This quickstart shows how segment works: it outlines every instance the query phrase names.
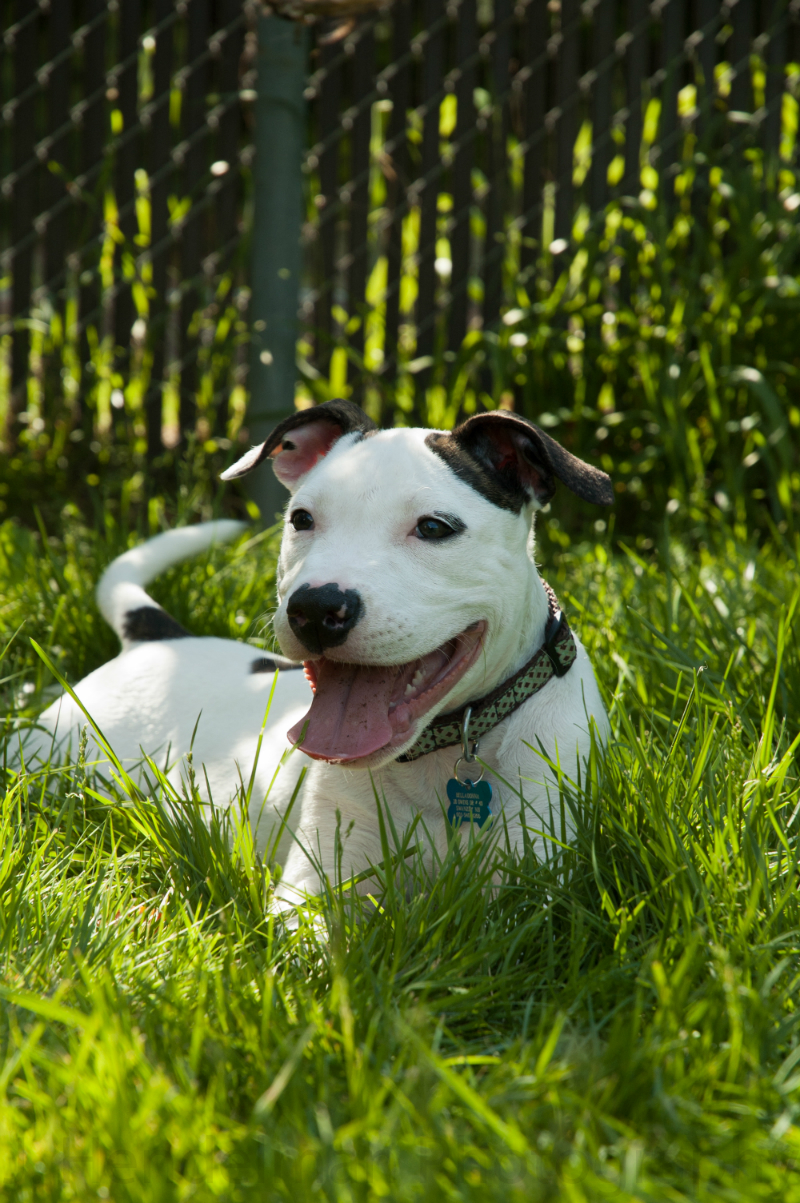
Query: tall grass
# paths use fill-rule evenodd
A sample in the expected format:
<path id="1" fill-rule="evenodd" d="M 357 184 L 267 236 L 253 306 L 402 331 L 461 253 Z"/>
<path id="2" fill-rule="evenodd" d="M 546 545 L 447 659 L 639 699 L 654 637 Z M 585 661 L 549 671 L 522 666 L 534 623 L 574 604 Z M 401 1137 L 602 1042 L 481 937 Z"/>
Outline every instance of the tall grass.
<path id="1" fill-rule="evenodd" d="M 380 888 L 366 901 L 334 882 L 289 932 L 268 911 L 272 866 L 260 863 L 236 807 L 205 825 L 192 798 L 170 811 L 124 784 L 97 791 L 85 766 L 6 776 L 0 847 L 0 1112 L 3 1194 L 18 1199 L 107 1198 L 119 1200 L 298 1198 L 353 1199 L 793 1199 L 798 1197 L 798 960 L 796 714 L 799 700 L 797 549 L 716 533 L 700 550 L 663 528 L 656 549 L 611 553 L 608 537 L 565 548 L 543 541 L 543 565 L 594 659 L 614 730 L 607 755 L 595 754 L 582 788 L 563 795 L 575 814 L 576 839 L 558 858 L 453 846 L 431 879 L 414 856 L 379 878 Z M 72 677 L 105 655 L 94 630 L 74 614 L 91 603 L 60 604 L 45 573 L 68 582 L 80 567 L 86 584 L 117 545 L 84 529 L 44 558 L 31 536 L 6 524 L 2 588 L 14 601 L 2 615 L 5 643 L 29 609 L 25 630 L 45 646 L 63 640 L 62 666 Z M 181 567 L 160 583 L 159 600 L 183 617 L 187 595 L 207 605 L 189 620 L 194 629 L 223 634 L 246 629 L 259 611 L 270 554 L 263 543 L 214 551 L 212 560 Z M 40 662 L 20 634 L 7 654 L 20 704 Z"/>
<path id="2" fill-rule="evenodd" d="M 522 240 L 509 212 L 504 251 L 505 305 L 498 329 L 471 328 L 456 356 L 446 350 L 441 320 L 434 360 L 420 375 L 413 311 L 419 233 L 411 212 L 404 224 L 403 324 L 397 363 L 383 371 L 386 261 L 378 247 L 363 314 L 336 313 L 337 343 L 325 376 L 313 331 L 298 342 L 298 406 L 357 391 L 367 410 L 381 421 L 449 427 L 477 408 L 510 407 L 538 421 L 575 452 L 615 473 L 619 519 L 627 529 L 651 538 L 667 505 L 709 522 L 724 516 L 739 526 L 794 532 L 798 483 L 797 432 L 800 427 L 800 358 L 793 352 L 800 305 L 800 198 L 792 165 L 798 104 L 786 92 L 781 159 L 772 162 L 755 146 L 700 147 L 689 123 L 681 142 L 680 174 L 667 186 L 650 162 L 659 119 L 656 100 L 647 109 L 639 196 L 615 198 L 600 215 L 578 207 L 569 246 L 554 254 L 546 233 L 553 220 L 551 192 L 531 268 L 521 271 Z M 44 310 L 34 318 L 29 398 L 7 455 L 0 457 L 0 511 L 32 523 L 36 505 L 53 528 L 65 504 L 77 505 L 84 517 L 106 515 L 143 533 L 170 522 L 227 510 L 244 513 L 247 504 L 233 489 L 222 492 L 217 477 L 246 435 L 247 295 L 228 273 L 207 296 L 191 327 L 198 343 L 196 422 L 153 463 L 146 455 L 145 400 L 151 388 L 152 346 L 134 343 L 124 376 L 109 341 L 92 341 L 87 363 L 70 317 Z M 379 217 L 386 195 L 379 163 L 382 134 L 373 147 L 370 209 Z M 177 435 L 177 377 L 165 383 L 163 414 L 169 444 Z M 354 325 L 365 324 L 368 352 L 358 363 L 349 341 Z M 519 194 L 521 177 L 513 139 L 509 144 L 511 193 Z M 441 192 L 440 249 L 447 251 L 447 193 Z M 575 531 L 583 512 L 565 510 L 560 521 Z M 587 173 L 576 143 L 576 188 Z M 141 197 L 143 239 L 147 228 L 146 186 Z M 477 201 L 472 225 L 482 222 Z M 0 377 L 0 401 L 9 381 Z M 140 295 L 146 318 L 147 288 Z"/>
<path id="3" fill-rule="evenodd" d="M 760 172 L 735 163 L 703 169 L 689 158 L 677 180 L 679 200 L 669 204 L 648 192 L 649 200 L 614 204 L 592 221 L 584 208 L 576 216 L 571 247 L 557 256 L 544 249 L 527 279 L 518 270 L 519 247 L 509 257 L 509 301 L 499 330 L 472 330 L 454 361 L 442 354 L 431 370 L 431 383 L 410 409 L 415 368 L 412 349 L 388 382 L 377 373 L 367 377 L 367 403 L 392 412 L 396 421 L 449 427 L 477 408 L 511 407 L 540 424 L 576 453 L 614 474 L 619 520 L 625 529 L 651 535 L 667 505 L 707 520 L 726 515 L 741 526 L 780 524 L 782 532 L 795 528 L 794 497 L 798 488 L 797 430 L 800 425 L 800 360 L 793 352 L 793 332 L 800 313 L 800 239 L 793 176 L 785 171 L 783 190 L 768 186 Z M 330 381 L 312 381 L 309 388 L 316 401 L 331 395 Z M 564 518 L 575 529 L 579 511 Z"/>

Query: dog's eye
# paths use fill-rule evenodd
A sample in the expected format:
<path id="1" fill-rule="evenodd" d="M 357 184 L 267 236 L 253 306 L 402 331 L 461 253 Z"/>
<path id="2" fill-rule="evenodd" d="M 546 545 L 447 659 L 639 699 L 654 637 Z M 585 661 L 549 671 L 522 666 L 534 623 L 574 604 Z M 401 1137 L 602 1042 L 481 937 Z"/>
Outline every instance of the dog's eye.
<path id="1" fill-rule="evenodd" d="M 298 509 L 291 514 L 290 521 L 295 530 L 302 531 L 313 529 L 314 524 L 314 520 L 311 514 L 307 511 L 303 509 Z"/>
<path id="2" fill-rule="evenodd" d="M 418 538 L 425 540 L 440 540 L 445 539 L 455 534 L 456 530 L 448 523 L 441 519 L 429 516 L 420 519 L 416 525 L 415 532 Z"/>

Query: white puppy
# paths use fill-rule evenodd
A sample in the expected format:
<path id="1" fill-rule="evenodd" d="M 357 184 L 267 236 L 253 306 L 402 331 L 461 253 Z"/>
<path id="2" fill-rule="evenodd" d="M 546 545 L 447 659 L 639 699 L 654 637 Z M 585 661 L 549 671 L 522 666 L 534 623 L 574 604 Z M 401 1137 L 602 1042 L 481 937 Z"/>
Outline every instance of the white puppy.
<path id="1" fill-rule="evenodd" d="M 224 520 L 176 530 L 156 537 L 117 558 L 105 572 L 97 588 L 98 608 L 121 639 L 122 653 L 83 679 L 74 689 L 83 709 L 66 693 L 44 711 L 34 728 L 15 735 L 9 751 L 29 769 L 75 758 L 88 713 L 126 771 L 142 786 L 154 777 L 144 758 L 150 756 L 179 792 L 187 776 L 189 748 L 200 796 L 226 806 L 242 782 L 247 789 L 255 765 L 249 817 L 265 843 L 275 824 L 276 813 L 265 797 L 287 745 L 284 731 L 308 709 L 310 691 L 301 667 L 280 656 L 266 655 L 251 645 L 213 637 L 193 637 L 147 595 L 143 587 L 169 567 L 245 531 L 245 523 Z M 103 746 L 90 729 L 87 750 L 87 764 L 106 776 L 115 772 Z M 302 767 L 302 757 L 296 756 L 280 771 L 282 790 L 292 792 Z M 273 687 L 268 727 L 258 748 Z M 286 831 L 278 855 L 286 855 L 290 838 Z"/>
<path id="2" fill-rule="evenodd" d="M 292 416 L 223 475 L 231 480 L 271 457 L 277 477 L 291 490 L 278 570 L 277 638 L 290 663 L 304 660 L 306 672 L 281 671 L 250 804 L 262 847 L 289 804 L 301 764 L 313 762 L 289 826 L 294 830 L 279 891 L 284 902 L 320 889 L 319 869 L 334 876 L 337 824 L 344 844 L 343 872 L 354 875 L 383 859 L 375 793 L 384 801 L 399 837 L 419 815 L 439 852 L 446 848 L 448 800 L 459 796 L 453 770 L 465 739 L 472 755 L 476 738 L 492 789 L 491 822 L 477 800 L 448 809 L 455 822 L 465 812 L 521 847 L 523 830 L 561 833 L 556 765 L 574 781 L 590 748 L 592 722 L 603 739 L 608 724 L 590 662 L 539 575 L 534 560 L 533 513 L 553 495 L 557 478 L 584 499 L 607 505 L 614 499 L 608 476 L 578 460 L 532 423 L 504 411 L 477 415 L 451 433 L 412 429 L 377 430 L 357 405 L 337 400 Z M 193 757 L 199 780 L 204 764 L 214 801 L 224 803 L 249 776 L 273 675 L 252 648 L 227 641 L 191 638 L 143 592 L 143 585 L 170 563 L 235 532 L 235 524 L 218 523 L 161 536 L 113 563 L 98 588 L 99 605 L 124 642 L 122 655 L 78 684 L 77 694 L 119 755 L 133 761 L 144 751 L 168 757 L 177 775 L 200 713 Z M 83 716 L 67 698 L 44 713 L 42 727 L 74 743 Z M 268 784 L 282 753 L 298 741 L 305 756 L 295 754 L 280 772 L 265 804 Z M 480 769 L 461 764 L 456 778 L 475 780 Z"/>

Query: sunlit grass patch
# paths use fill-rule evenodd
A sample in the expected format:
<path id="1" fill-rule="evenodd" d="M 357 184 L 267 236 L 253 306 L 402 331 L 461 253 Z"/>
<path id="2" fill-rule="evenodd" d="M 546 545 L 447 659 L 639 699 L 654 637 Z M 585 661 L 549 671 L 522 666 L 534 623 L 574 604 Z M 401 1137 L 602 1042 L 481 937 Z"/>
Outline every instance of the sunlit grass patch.
<path id="1" fill-rule="evenodd" d="M 604 542 L 565 547 L 543 540 L 544 570 L 592 655 L 614 730 L 607 754 L 596 751 L 580 789 L 564 789 L 576 834 L 568 850 L 536 859 L 532 844 L 515 859 L 481 841 L 453 847 L 431 875 L 414 849 L 377 867 L 368 899 L 333 881 L 289 929 L 269 909 L 276 868 L 258 857 L 238 807 L 215 814 L 156 785 L 149 798 L 121 781 L 98 790 L 82 767 L 18 775 L 9 769 L 0 816 L 0 909 L 3 1190 L 14 1198 L 213 1199 L 285 1198 L 376 1199 L 791 1199 L 800 1194 L 797 1158 L 798 819 L 800 796 L 795 743 L 800 670 L 796 642 L 796 559 L 792 549 L 742 544 L 721 532 L 702 546 L 674 537 L 659 548 L 613 553 Z M 89 592 L 99 569 L 120 547 L 84 533 L 48 552 L 6 527 L 6 638 L 17 628 L 25 595 L 31 619 L 12 643 L 8 699 L 40 662 L 24 639 L 28 629 L 44 647 L 58 622 L 68 672 L 77 677 L 101 650 Z M 233 635 L 252 629 L 273 567 L 267 543 L 241 543 L 180 567 L 160 583 L 159 599 L 198 632 Z M 51 591 L 50 573 L 65 583 L 64 595 Z"/>

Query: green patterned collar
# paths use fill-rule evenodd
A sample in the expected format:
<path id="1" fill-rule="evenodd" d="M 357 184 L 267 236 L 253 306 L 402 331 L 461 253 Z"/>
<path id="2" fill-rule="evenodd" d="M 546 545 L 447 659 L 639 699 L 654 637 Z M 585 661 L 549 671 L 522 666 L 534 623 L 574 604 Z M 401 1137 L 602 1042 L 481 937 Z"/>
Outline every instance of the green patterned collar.
<path id="1" fill-rule="evenodd" d="M 544 585 L 548 598 L 548 617 L 543 645 L 521 669 L 482 698 L 467 704 L 459 711 L 437 716 L 408 750 L 396 760 L 401 763 L 407 763 L 436 750 L 461 745 L 464 711 L 470 706 L 469 739 L 477 742 L 547 684 L 551 678 L 565 676 L 577 657 L 577 647 L 565 615 L 561 611 L 553 591 L 545 581 Z"/>

